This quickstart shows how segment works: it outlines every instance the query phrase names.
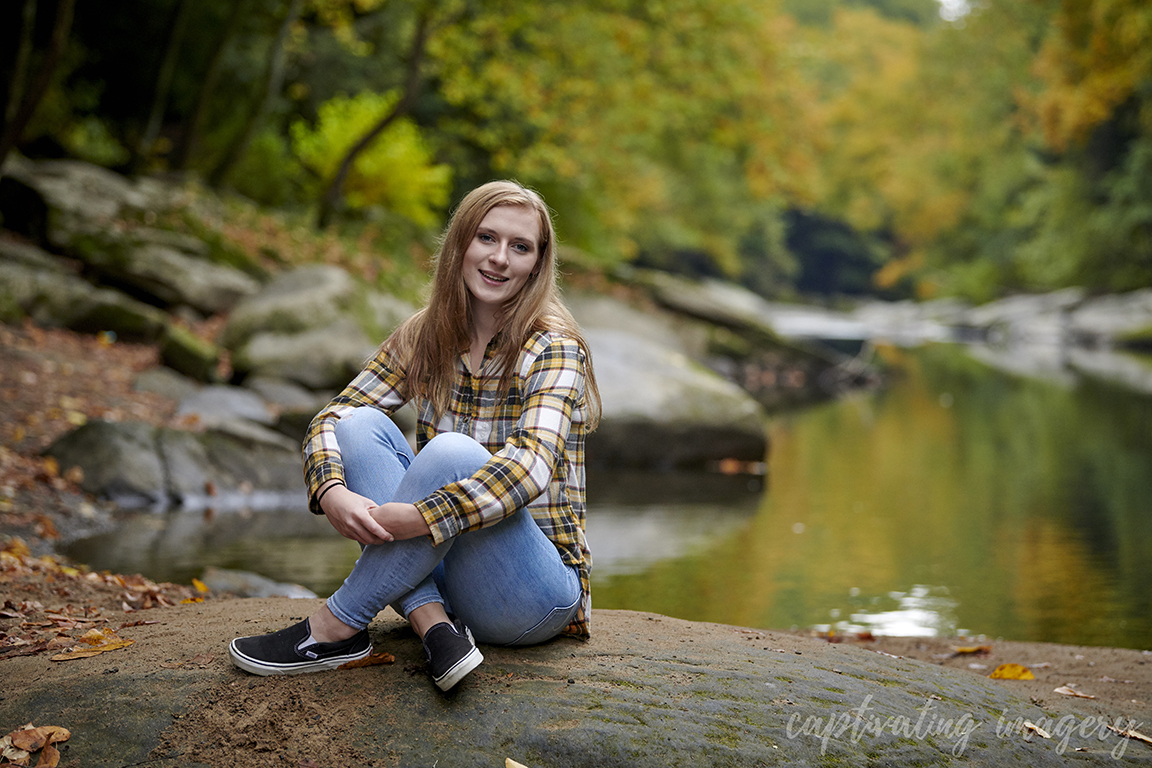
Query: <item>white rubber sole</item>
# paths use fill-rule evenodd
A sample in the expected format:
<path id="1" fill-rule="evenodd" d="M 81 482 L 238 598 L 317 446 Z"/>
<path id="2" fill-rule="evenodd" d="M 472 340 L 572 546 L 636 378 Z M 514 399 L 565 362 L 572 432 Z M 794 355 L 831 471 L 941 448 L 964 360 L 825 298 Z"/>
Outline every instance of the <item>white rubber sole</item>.
<path id="1" fill-rule="evenodd" d="M 247 672 L 261 676 L 301 674 L 333 670 L 349 662 L 362 659 L 370 655 L 372 651 L 371 644 L 362 652 L 326 659 L 305 661 L 287 664 L 272 664 L 249 657 L 237 650 L 234 641 L 229 644 L 229 655 L 234 665 Z"/>
<path id="2" fill-rule="evenodd" d="M 483 662 L 483 656 L 477 647 L 473 647 L 471 652 L 461 659 L 440 678 L 433 680 L 442 691 L 447 691 Z"/>

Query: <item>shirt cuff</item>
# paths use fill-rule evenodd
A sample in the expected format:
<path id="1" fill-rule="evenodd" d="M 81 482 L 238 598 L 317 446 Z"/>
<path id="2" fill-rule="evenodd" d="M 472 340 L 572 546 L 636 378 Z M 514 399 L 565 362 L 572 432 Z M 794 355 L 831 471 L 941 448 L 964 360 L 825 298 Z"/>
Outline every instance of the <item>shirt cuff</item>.
<path id="1" fill-rule="evenodd" d="M 428 525 L 434 546 L 454 537 L 460 532 L 459 522 L 452 504 L 446 494 L 438 491 L 414 504 Z"/>
<path id="2" fill-rule="evenodd" d="M 308 482 L 308 503 L 309 509 L 313 514 L 320 515 L 324 514 L 316 499 L 318 490 L 323 487 L 325 483 L 335 480 L 342 484 L 346 485 L 342 468 L 338 466 L 331 466 L 318 470 Z"/>

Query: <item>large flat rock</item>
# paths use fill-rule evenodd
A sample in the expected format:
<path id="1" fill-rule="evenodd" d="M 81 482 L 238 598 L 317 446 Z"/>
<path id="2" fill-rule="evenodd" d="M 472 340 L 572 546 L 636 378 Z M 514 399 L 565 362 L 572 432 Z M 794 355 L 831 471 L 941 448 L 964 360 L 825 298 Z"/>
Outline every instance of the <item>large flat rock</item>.
<path id="1" fill-rule="evenodd" d="M 6 726 L 58 724 L 73 731 L 62 764 L 90 767 L 146 764 L 152 766 L 503 766 L 506 756 L 529 766 L 674 766 L 1151 765 L 1152 748 L 1102 730 L 1087 710 L 1042 709 L 1008 683 L 972 673 L 797 636 L 621 611 L 595 611 L 592 641 L 560 639 L 538 647 L 518 649 L 483 647 L 486 663 L 448 694 L 439 693 L 426 675 L 422 650 L 407 626 L 388 610 L 373 626 L 374 646 L 397 657 L 391 665 L 286 678 L 256 678 L 230 667 L 224 646 L 232 636 L 274 630 L 313 611 L 317 600 L 257 599 L 212 601 L 139 614 L 161 623 L 121 630 L 137 642 L 129 648 L 88 659 L 55 663 L 40 655 L 2 661 L 5 682 L 0 719 Z M 1065 725 L 1051 739 L 1025 738 L 1012 723 L 1054 724 L 1063 716 Z M 1110 754 L 1124 744 L 1120 763 Z"/>

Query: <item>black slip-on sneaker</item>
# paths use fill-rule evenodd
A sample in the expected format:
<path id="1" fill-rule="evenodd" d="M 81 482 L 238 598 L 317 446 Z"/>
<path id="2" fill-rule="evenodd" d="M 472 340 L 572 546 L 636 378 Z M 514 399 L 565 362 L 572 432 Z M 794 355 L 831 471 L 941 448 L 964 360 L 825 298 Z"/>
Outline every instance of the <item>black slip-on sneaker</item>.
<path id="1" fill-rule="evenodd" d="M 367 630 L 362 630 L 348 639 L 340 642 L 305 644 L 311 635 L 310 622 L 306 620 L 284 629 L 265 635 L 236 638 L 229 644 L 229 654 L 234 665 L 251 673 L 264 676 L 308 673 L 335 669 L 346 663 L 364 658 L 371 654 L 371 643 Z"/>
<path id="2" fill-rule="evenodd" d="M 442 622 L 433 626 L 425 633 L 423 644 L 428 659 L 431 676 L 438 687 L 444 691 L 448 690 L 479 665 L 483 660 L 483 656 L 474 643 L 471 633 L 463 623 L 456 619 L 455 623 Z"/>

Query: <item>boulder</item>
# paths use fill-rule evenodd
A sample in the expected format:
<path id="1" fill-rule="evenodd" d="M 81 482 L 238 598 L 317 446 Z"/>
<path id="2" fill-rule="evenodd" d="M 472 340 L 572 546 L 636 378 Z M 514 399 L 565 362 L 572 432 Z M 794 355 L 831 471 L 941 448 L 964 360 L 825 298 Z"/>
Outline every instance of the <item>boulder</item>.
<path id="1" fill-rule="evenodd" d="M 275 277 L 256 294 L 242 301 L 232 312 L 220 340 L 223 345 L 231 349 L 239 349 L 257 334 L 266 333 L 289 335 L 329 326 L 345 315 L 347 309 L 355 304 L 361 312 L 367 309 L 366 289 L 343 269 L 329 265 L 313 265 L 286 271 Z"/>
<path id="2" fill-rule="evenodd" d="M 163 366 L 157 366 L 144 370 L 133 380 L 133 388 L 137 391 L 158 394 L 178 402 L 192 395 L 200 388 L 201 384 L 169 367 Z"/>
<path id="3" fill-rule="evenodd" d="M 273 424 L 274 418 L 266 403 L 257 393 L 245 388 L 221 384 L 208 386 L 199 389 L 180 403 L 176 413 L 177 418 L 191 418 L 196 425 L 206 427 L 217 427 L 227 422 L 242 419 L 266 425 Z"/>
<path id="4" fill-rule="evenodd" d="M 117 218 L 167 210 L 183 202 L 183 191 L 148 179 L 132 180 L 102 167 L 81 161 L 67 160 L 30 161 L 14 155 L 6 161 L 0 181 L 0 215 L 5 227 L 51 245 L 58 249 L 67 250 L 76 235 L 89 235 L 107 230 Z"/>
<path id="5" fill-rule="evenodd" d="M 155 341 L 161 336 L 168 322 L 168 316 L 158 309 L 138 301 L 112 289 L 96 287 L 62 267 L 49 269 L 39 268 L 15 261 L 0 261 L 0 318 L 10 322 L 29 315 L 37 324 L 49 327 L 62 327 L 89 333 L 109 331 L 126 340 Z"/>
<path id="6" fill-rule="evenodd" d="M 310 389 L 341 389 L 358 373 L 377 346 L 351 318 L 339 318 L 329 326 L 293 333 L 257 333 L 233 353 L 232 362 L 234 370 L 242 375 L 266 376 L 290 380 Z"/>
<path id="7" fill-rule="evenodd" d="M 708 329 L 701 324 L 659 309 L 642 310 L 608 296 L 575 295 L 567 300 L 589 342 L 604 409 L 600 427 L 588 439 L 588 459 L 590 466 L 665 469 L 676 467 L 698 467 L 729 458 L 752 462 L 763 461 L 767 448 L 764 410 L 750 394 L 703 364 L 711 344 Z"/>
<path id="8" fill-rule="evenodd" d="M 269 429 L 261 430 L 259 436 L 242 434 L 240 429 L 212 429 L 199 438 L 206 451 L 216 488 L 243 493 L 261 492 L 291 499 L 297 504 L 305 497 L 305 491 L 300 444 Z"/>
<path id="9" fill-rule="evenodd" d="M 206 315 L 229 310 L 239 299 L 255 292 L 259 283 L 236 268 L 213 262 L 210 244 L 190 235 L 139 225 L 185 201 L 179 188 L 150 179 L 129 179 L 103 168 L 78 161 L 30 161 L 16 157 L 5 166 L 5 175 L 0 180 L 0 214 L 5 226 L 55 250 L 82 260 L 101 283 L 122 288 L 153 304 L 169 307 L 186 306 Z"/>
<path id="10" fill-rule="evenodd" d="M 156 446 L 157 454 L 165 470 L 165 493 L 172 504 L 183 506 L 203 506 L 203 501 L 225 489 L 216 485 L 217 479 L 201 434 L 173 429 L 159 429 L 157 433 Z"/>
<path id="11" fill-rule="evenodd" d="M 284 379 L 262 376 L 254 376 L 244 380 L 244 387 L 255 391 L 279 413 L 274 428 L 298 445 L 302 444 L 312 419 L 328 402 L 332 397 L 332 393 L 316 393 L 296 383 Z"/>
<path id="12" fill-rule="evenodd" d="M 361 368 L 383 338 L 415 310 L 409 304 L 380 294 L 338 267 L 318 264 L 282 273 L 259 292 L 241 302 L 232 312 L 220 342 L 233 352 L 233 366 L 239 377 L 266 376 L 289 380 L 315 390 L 341 389 Z"/>
<path id="13" fill-rule="evenodd" d="M 314 765 L 496 767 L 511 761 L 536 768 L 756 766 L 965 766 L 969 768 L 1149 765 L 1149 747 L 1107 729 L 1110 724 L 1145 732 L 1144 703 L 1114 708 L 1048 693 L 1024 681 L 996 680 L 972 672 L 879 653 L 852 643 L 834 644 L 787 633 L 675 619 L 654 614 L 614 610 L 594 611 L 592 637 L 587 643 L 563 638 L 534 647 L 481 646 L 485 662 L 446 695 L 428 680 L 420 639 L 388 608 L 368 628 L 376 652 L 394 656 L 394 662 L 296 677 L 255 677 L 230 666 L 225 648 L 235 636 L 273 631 L 294 624 L 323 603 L 266 597 L 172 606 L 137 614 L 156 620 L 121 630 L 135 645 L 94 659 L 48 664 L 41 655 L 5 660 L 6 679 L 12 681 L 0 707 L 7 723 L 65 724 L 74 736 L 65 745 L 68 762 L 97 768 L 140 764 L 216 766 Z M 1049 646 L 1053 659 L 1087 651 L 1077 647 Z"/>
<path id="14" fill-rule="evenodd" d="M 1107 340 L 1123 341 L 1142 339 L 1146 341 L 1152 326 L 1152 289 L 1145 289 L 1124 294 L 1098 297 L 1087 300 L 1070 313 L 1069 322 L 1070 329 L 1076 334 L 1094 341 Z"/>
<path id="15" fill-rule="evenodd" d="M 87 492 L 125 508 L 164 507 L 173 504 L 193 507 L 210 506 L 211 497 L 219 498 L 221 504 L 235 505 L 231 497 L 265 496 L 298 502 L 305 492 L 298 444 L 268 428 L 242 420 L 200 433 L 157 427 L 139 422 L 107 422 L 94 420 L 58 439 L 45 453 L 56 458 L 62 470 L 79 467 L 83 475 L 81 487 Z"/>
<path id="16" fill-rule="evenodd" d="M 265 376 L 251 376 L 245 380 L 243 386 L 257 393 L 264 401 L 281 410 L 310 410 L 314 413 L 319 411 L 333 396 L 329 393 L 317 393 L 287 379 Z"/>
<path id="17" fill-rule="evenodd" d="M 594 466 L 669 468 L 699 466 L 731 457 L 743 461 L 763 461 L 767 446 L 763 409 L 743 390 L 688 359 L 684 354 L 627 332 L 593 328 L 586 330 L 603 404 L 603 416 L 600 427 L 588 440 L 588 462 Z"/>
<path id="18" fill-rule="evenodd" d="M 626 329 L 631 333 L 663 346 L 680 350 L 693 357 L 706 353 L 706 339 L 696 326 L 679 321 L 675 315 L 656 307 L 638 307 L 604 294 L 577 293 L 564 295 L 565 303 L 583 329 L 604 329 L 609 330 Z"/>
<path id="19" fill-rule="evenodd" d="M 965 325 L 981 329 L 989 340 L 1004 344 L 1063 344 L 1069 341 L 1070 320 L 1072 312 L 1084 301 L 1085 291 L 1080 288 L 1070 288 L 1050 293 L 1031 295 L 1013 295 L 969 309 L 962 316 Z"/>
<path id="20" fill-rule="evenodd" d="M 161 338 L 160 351 L 160 360 L 168 367 L 190 378 L 200 382 L 209 383 L 217 380 L 217 368 L 220 358 L 220 351 L 213 345 L 180 326 L 169 324 Z"/>
<path id="21" fill-rule="evenodd" d="M 19 264 L 38 270 L 56 272 L 67 271 L 61 259 L 32 244 L 5 236 L 0 236 L 0 263 L 6 262 Z"/>
<path id="22" fill-rule="evenodd" d="M 126 509 L 165 504 L 168 500 L 166 469 L 157 448 L 157 429 L 149 424 L 138 422 L 114 423 L 94 419 L 59 439 L 45 453 L 54 457 L 63 472 L 78 466 L 82 471 L 81 489 L 89 493 L 109 500 Z"/>
<path id="23" fill-rule="evenodd" d="M 104 230 L 91 234 L 77 234 L 70 241 L 69 250 L 101 277 L 101 281 L 120 286 L 161 306 L 172 308 L 184 305 L 206 315 L 228 311 L 243 298 L 257 292 L 260 283 L 234 267 L 214 263 L 205 259 L 208 249 L 203 242 L 182 234 L 140 227 L 123 232 L 116 230 Z"/>
<path id="24" fill-rule="evenodd" d="M 242 570 L 227 569 L 207 566 L 201 577 L 202 582 L 213 592 L 233 594 L 239 597 L 256 598 L 283 597 L 294 599 L 313 599 L 317 597 L 316 593 L 298 584 L 278 582 L 256 573 Z"/>
<path id="25" fill-rule="evenodd" d="M 1066 353 L 1065 360 L 1066 364 L 1078 373 L 1092 378 L 1110 382 L 1120 386 L 1129 391 L 1152 395 L 1152 370 L 1147 361 L 1139 356 L 1111 351 L 1079 348 L 1073 348 Z"/>
<path id="26" fill-rule="evenodd" d="M 636 273 L 637 281 L 646 287 L 659 303 L 677 312 L 729 327 L 745 327 L 754 328 L 768 335 L 775 335 L 770 321 L 771 309 L 769 302 L 753 292 L 732 284 L 716 280 L 695 281 L 661 272 L 643 270 Z"/>

